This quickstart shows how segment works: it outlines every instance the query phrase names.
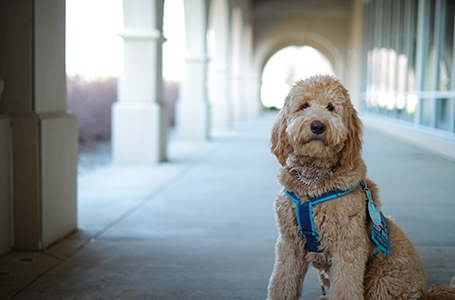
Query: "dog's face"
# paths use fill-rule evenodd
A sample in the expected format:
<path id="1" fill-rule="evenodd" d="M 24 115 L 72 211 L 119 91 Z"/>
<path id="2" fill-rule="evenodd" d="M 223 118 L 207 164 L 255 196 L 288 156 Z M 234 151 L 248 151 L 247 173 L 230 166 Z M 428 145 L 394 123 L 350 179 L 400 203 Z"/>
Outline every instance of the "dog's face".
<path id="1" fill-rule="evenodd" d="M 278 159 L 281 165 L 286 166 L 286 160 L 291 153 L 299 155 L 323 158 L 339 158 L 343 167 L 347 169 L 353 169 L 354 160 L 360 156 L 361 146 L 361 137 L 362 126 L 352 105 L 347 91 L 340 82 L 331 76 L 322 76 L 318 75 L 295 83 L 285 100 L 284 105 L 277 118 L 272 129 L 271 146 L 271 151 Z"/>

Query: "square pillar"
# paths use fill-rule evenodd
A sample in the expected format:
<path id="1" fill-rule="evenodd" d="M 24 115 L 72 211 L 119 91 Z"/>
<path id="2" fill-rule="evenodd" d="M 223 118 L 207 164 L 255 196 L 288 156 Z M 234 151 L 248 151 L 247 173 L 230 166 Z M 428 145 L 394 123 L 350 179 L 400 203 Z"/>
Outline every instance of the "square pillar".
<path id="1" fill-rule="evenodd" d="M 11 214 L 15 249 L 21 251 L 33 251 L 42 250 L 77 229 L 77 165 L 78 139 L 77 118 L 66 112 L 65 31 L 65 0 L 36 0 L 12 1 L 1 0 L 2 9 L 0 19 L 2 23 L 1 64 L 5 87 L 0 104 L 0 113 L 9 116 L 11 123 L 10 131 L 11 141 L 11 164 L 12 200 L 13 210 Z"/>
<path id="2" fill-rule="evenodd" d="M 228 88 L 229 80 L 227 66 L 220 64 L 210 64 L 210 78 L 211 83 L 210 87 L 212 90 L 209 89 L 209 95 L 211 111 L 211 117 L 210 119 L 214 128 L 229 128 L 232 124 L 232 106 L 230 102 L 230 97 L 229 95 L 230 91 Z"/>
<path id="3" fill-rule="evenodd" d="M 166 159 L 166 151 L 168 120 L 167 111 L 163 103 L 162 94 L 162 45 L 163 39 L 157 25 L 162 21 L 162 10 L 155 0 L 123 0 L 124 29 L 120 34 L 124 42 L 123 73 L 119 81 L 119 101 L 112 106 L 112 146 L 113 162 L 118 163 L 157 163 Z"/>
<path id="4" fill-rule="evenodd" d="M 118 102 L 113 105 L 112 114 L 112 119 L 116 121 L 112 125 L 112 145 L 114 161 L 118 163 L 156 163 L 165 160 L 165 149 L 160 148 L 166 143 L 161 140 L 161 128 L 166 126 L 163 107 L 156 103 L 140 103 Z"/>
<path id="5" fill-rule="evenodd" d="M 8 115 L 0 115 L 0 194 L 0 257 L 10 252 L 13 246 L 13 221 L 12 212 L 13 214 L 12 196 L 11 159 L 12 159 L 11 152 L 11 121 Z"/>
<path id="6" fill-rule="evenodd" d="M 206 57 L 186 57 L 186 74 L 184 83 L 182 85 L 182 96 L 176 104 L 176 122 L 178 138 L 186 140 L 200 140 L 200 141 L 208 139 L 210 126 L 210 111 L 208 102 L 206 98 Z"/>
<path id="7" fill-rule="evenodd" d="M 186 64 L 184 81 L 181 87 L 181 96 L 179 100 L 176 104 L 176 125 L 178 138 L 189 140 L 205 140 L 209 138 L 210 124 L 210 109 L 207 97 L 207 89 L 206 85 L 207 75 L 206 32 L 207 13 L 205 0 L 184 0 L 186 36 Z"/>

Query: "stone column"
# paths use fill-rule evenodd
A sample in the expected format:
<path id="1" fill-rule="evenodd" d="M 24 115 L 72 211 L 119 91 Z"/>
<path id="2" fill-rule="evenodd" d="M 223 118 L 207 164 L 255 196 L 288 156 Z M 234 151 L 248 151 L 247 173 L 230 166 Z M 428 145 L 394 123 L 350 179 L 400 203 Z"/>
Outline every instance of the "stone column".
<path id="1" fill-rule="evenodd" d="M 209 97 L 210 101 L 211 111 L 211 115 L 210 119 L 214 128 L 227 128 L 231 126 L 233 117 L 232 114 L 232 105 L 230 99 L 229 80 L 229 76 L 228 69 L 226 64 L 216 63 L 210 64 L 210 75 L 211 77 L 213 90 L 211 92 Z"/>
<path id="2" fill-rule="evenodd" d="M 363 89 L 362 84 L 362 59 L 360 54 L 362 51 L 362 46 L 363 10 L 364 0 L 356 0 L 352 2 L 352 10 L 350 21 L 349 47 L 349 51 L 347 59 L 348 76 L 346 76 L 347 88 L 350 94 L 351 100 L 356 110 L 361 111 L 363 100 L 361 94 Z"/>
<path id="3" fill-rule="evenodd" d="M 233 122 L 238 123 L 246 119 L 245 103 L 245 87 L 244 83 L 245 79 L 243 71 L 244 55 L 243 24 L 242 11 L 237 7 L 232 10 L 231 25 L 231 81 L 231 96 L 233 108 Z"/>
<path id="4" fill-rule="evenodd" d="M 207 100 L 206 83 L 207 62 L 206 47 L 206 27 L 207 17 L 205 0 L 184 0 L 186 36 L 186 53 L 185 77 L 181 87 L 181 95 L 179 100 L 176 105 L 176 120 L 177 134 L 180 139 L 200 140 L 204 140 L 209 137 L 210 121 L 209 116 L 209 105 Z"/>
<path id="5" fill-rule="evenodd" d="M 244 69 L 243 73 L 246 74 L 244 82 L 245 92 L 245 118 L 248 120 L 256 119 L 260 115 L 261 109 L 261 104 L 259 92 L 260 88 L 260 75 L 253 72 L 253 64 L 252 59 L 253 43 L 252 28 L 250 24 L 246 24 L 244 27 L 244 47 L 245 51 L 244 60 Z"/>
<path id="6" fill-rule="evenodd" d="M 9 116 L 12 163 L 13 217 L 14 249 L 22 251 L 35 251 L 44 249 L 73 231 L 77 228 L 77 173 L 78 133 L 76 117 L 67 113 L 65 61 L 65 0 L 35 0 L 11 1 L 1 0 L 2 37 L 1 46 L 1 66 L 5 87 L 0 104 L 0 114 Z"/>
<path id="7" fill-rule="evenodd" d="M 211 120 L 213 128 L 228 128 L 232 123 L 232 105 L 230 102 L 230 98 L 228 61 L 229 29 L 229 16 L 227 0 L 215 0 L 211 2 L 210 12 L 210 23 L 211 27 L 214 31 L 214 37 L 213 42 L 214 53 L 211 53 L 209 68 L 209 79 L 210 85 L 209 94 L 209 98 L 211 109 Z"/>
<path id="8" fill-rule="evenodd" d="M 263 111 L 263 107 L 261 103 L 260 94 L 261 82 L 260 78 L 260 74 L 253 72 L 250 68 L 246 82 L 246 94 L 247 104 L 246 108 L 247 114 L 247 120 L 253 120 L 259 117 Z"/>
<path id="9" fill-rule="evenodd" d="M 112 114 L 112 139 L 113 161 L 117 163 L 156 163 L 166 159 L 167 114 L 161 98 L 162 94 L 162 36 L 160 31 L 157 27 L 157 22 L 162 22 L 162 14 L 155 0 L 123 0 L 124 30 L 120 34 L 124 41 L 123 65 L 124 65 L 123 73 L 119 81 L 118 102 L 113 105 Z"/>
<path id="10" fill-rule="evenodd" d="M 12 171 L 11 166 L 12 161 L 11 148 L 11 118 L 7 115 L 0 114 L 0 193 L 0 257 L 11 252 L 13 245 L 13 229 L 12 225 L 13 221 L 12 212 L 13 207 L 12 198 L 12 180 L 11 175 Z M 1 102 L 1 91 L 0 93 L 0 104 Z"/>

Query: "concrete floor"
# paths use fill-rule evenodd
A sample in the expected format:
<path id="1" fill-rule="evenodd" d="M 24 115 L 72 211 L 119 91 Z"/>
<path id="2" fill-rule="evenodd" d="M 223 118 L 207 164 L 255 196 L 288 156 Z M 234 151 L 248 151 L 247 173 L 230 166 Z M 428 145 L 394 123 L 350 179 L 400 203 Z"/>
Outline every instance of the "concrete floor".
<path id="1" fill-rule="evenodd" d="M 0 260 L 0 299 L 28 300 L 113 299 L 265 299 L 268 279 L 272 271 L 274 259 L 274 245 L 277 234 L 272 207 L 275 196 L 280 188 L 275 177 L 278 164 L 268 150 L 269 132 L 275 116 L 268 114 L 257 121 L 246 123 L 224 132 L 216 132 L 212 140 L 206 143 L 171 142 L 168 162 L 157 165 L 116 165 L 96 170 L 79 178 L 79 231 L 46 251 L 38 253 L 22 252 L 14 253 Z M 425 265 L 429 284 L 448 284 L 455 272 L 455 163 L 447 161 L 373 132 L 365 130 L 364 158 L 369 169 L 368 176 L 379 184 L 384 214 L 394 217 L 416 245 Z M 314 299 L 320 295 L 320 288 L 314 270 L 310 270 L 305 280 L 303 299 Z"/>

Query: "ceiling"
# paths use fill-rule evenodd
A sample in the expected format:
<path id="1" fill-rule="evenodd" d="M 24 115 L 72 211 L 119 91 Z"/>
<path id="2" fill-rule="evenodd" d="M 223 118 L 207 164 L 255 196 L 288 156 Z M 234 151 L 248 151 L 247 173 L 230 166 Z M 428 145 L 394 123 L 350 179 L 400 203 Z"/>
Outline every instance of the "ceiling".
<path id="1" fill-rule="evenodd" d="M 286 18 L 300 16 L 305 16 L 306 17 L 311 16 L 315 17 L 319 16 L 330 17 L 339 17 L 344 18 L 350 16 L 352 0 L 252 0 L 253 10 L 253 16 L 256 18 Z"/>

